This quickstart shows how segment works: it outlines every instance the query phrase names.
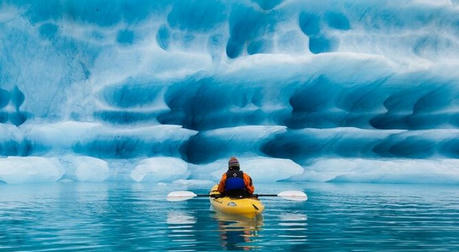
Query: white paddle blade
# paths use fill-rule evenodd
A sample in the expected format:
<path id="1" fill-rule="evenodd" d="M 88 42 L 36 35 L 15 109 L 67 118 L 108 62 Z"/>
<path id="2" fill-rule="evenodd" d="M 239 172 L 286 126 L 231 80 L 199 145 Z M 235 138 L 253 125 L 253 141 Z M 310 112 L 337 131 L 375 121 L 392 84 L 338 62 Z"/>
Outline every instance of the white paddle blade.
<path id="1" fill-rule="evenodd" d="M 196 194 L 190 191 L 176 191 L 169 193 L 167 196 L 167 200 L 170 201 L 182 201 L 187 200 L 193 198 L 197 196 Z"/>
<path id="2" fill-rule="evenodd" d="M 279 192 L 278 197 L 280 197 L 288 200 L 297 201 L 305 201 L 308 199 L 306 194 L 304 192 L 300 191 L 284 191 L 280 193 Z"/>

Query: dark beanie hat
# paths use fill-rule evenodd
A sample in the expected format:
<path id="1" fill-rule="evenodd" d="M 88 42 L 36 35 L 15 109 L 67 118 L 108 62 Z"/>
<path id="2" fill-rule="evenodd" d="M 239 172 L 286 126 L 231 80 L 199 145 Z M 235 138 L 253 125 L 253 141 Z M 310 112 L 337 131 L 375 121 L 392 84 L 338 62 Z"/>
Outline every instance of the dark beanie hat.
<path id="1" fill-rule="evenodd" d="M 238 167 L 237 168 L 241 167 L 239 165 L 239 160 L 238 162 L 237 158 L 233 157 L 231 157 L 228 162 L 228 166 L 229 168 L 236 167 L 234 168 Z"/>

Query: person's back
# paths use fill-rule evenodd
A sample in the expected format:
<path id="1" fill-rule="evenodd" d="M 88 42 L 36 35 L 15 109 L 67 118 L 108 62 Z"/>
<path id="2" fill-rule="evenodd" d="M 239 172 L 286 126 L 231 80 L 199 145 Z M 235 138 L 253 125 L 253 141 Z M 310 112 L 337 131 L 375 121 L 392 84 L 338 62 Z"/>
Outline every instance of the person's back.
<path id="1" fill-rule="evenodd" d="M 235 157 L 231 157 L 228 163 L 228 171 L 223 174 L 218 187 L 218 191 L 222 194 L 228 196 L 236 197 L 245 196 L 249 196 L 254 193 L 254 188 L 251 177 L 247 174 L 240 170 L 240 166 L 238 161 Z"/>

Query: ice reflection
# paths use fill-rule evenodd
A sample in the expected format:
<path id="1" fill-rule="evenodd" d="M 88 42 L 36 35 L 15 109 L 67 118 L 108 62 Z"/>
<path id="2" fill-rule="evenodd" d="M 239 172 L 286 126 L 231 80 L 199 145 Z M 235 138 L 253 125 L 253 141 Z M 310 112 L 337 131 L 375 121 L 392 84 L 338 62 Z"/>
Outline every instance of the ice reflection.
<path id="1" fill-rule="evenodd" d="M 248 218 L 243 216 L 229 215 L 221 213 L 216 212 L 214 216 L 218 223 L 221 241 L 222 246 L 226 249 L 230 250 L 237 249 L 242 249 L 247 250 L 257 248 L 254 243 L 255 242 L 259 232 L 262 228 L 263 224 L 263 218 L 261 214 L 253 218 Z"/>
<path id="2" fill-rule="evenodd" d="M 195 216 L 187 212 L 179 210 L 175 210 L 167 212 L 167 217 L 168 231 L 167 236 L 169 239 L 172 250 L 181 250 L 186 248 L 188 249 L 194 246 L 198 243 L 198 239 L 196 235 L 195 230 L 197 230 L 196 224 L 197 220 Z"/>
<path id="3" fill-rule="evenodd" d="M 196 222 L 196 218 L 193 216 L 183 211 L 169 211 L 167 215 L 167 224 L 177 224 L 175 225 L 184 224 L 195 224 Z"/>
<path id="4" fill-rule="evenodd" d="M 298 213 L 282 213 L 280 216 L 280 220 L 283 221 L 287 222 L 292 221 L 304 221 L 304 223 L 307 219 L 307 215 L 306 214 Z"/>
<path id="5" fill-rule="evenodd" d="M 283 213 L 279 216 L 280 221 L 279 221 L 278 225 L 283 228 L 284 233 L 278 235 L 278 238 L 282 239 L 285 243 L 285 240 L 291 244 L 295 244 L 302 243 L 307 241 L 307 237 L 306 233 L 307 229 L 307 215 L 302 213 L 291 213 L 287 212 Z"/>
<path id="6" fill-rule="evenodd" d="M 307 216 L 306 214 L 296 213 L 282 213 L 279 218 L 280 218 L 279 226 L 306 226 L 307 224 Z"/>

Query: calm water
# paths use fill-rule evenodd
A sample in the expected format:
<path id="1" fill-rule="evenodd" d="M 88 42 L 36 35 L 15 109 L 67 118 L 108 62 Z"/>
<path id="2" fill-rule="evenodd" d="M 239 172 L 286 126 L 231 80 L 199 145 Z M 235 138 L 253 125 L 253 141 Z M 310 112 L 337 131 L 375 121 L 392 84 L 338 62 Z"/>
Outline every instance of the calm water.
<path id="1" fill-rule="evenodd" d="M 219 215 L 211 210 L 207 199 L 195 199 L 184 202 L 168 202 L 163 199 L 170 190 L 167 186 L 153 186 L 145 184 L 57 184 L 20 186 L 12 185 L 0 185 L 0 250 L 23 250 L 58 251 L 86 249 L 108 251 L 147 250 L 179 250 L 186 251 L 240 249 L 277 250 L 340 250 L 349 251 L 388 250 L 459 251 L 459 187 L 449 187 L 409 185 L 327 184 L 289 184 L 259 185 L 256 191 L 269 193 L 287 189 L 305 189 L 310 199 L 306 202 L 298 203 L 272 198 L 264 198 L 266 209 L 262 217 L 255 219 L 241 219 Z M 201 193 L 205 190 L 194 190 Z"/>

